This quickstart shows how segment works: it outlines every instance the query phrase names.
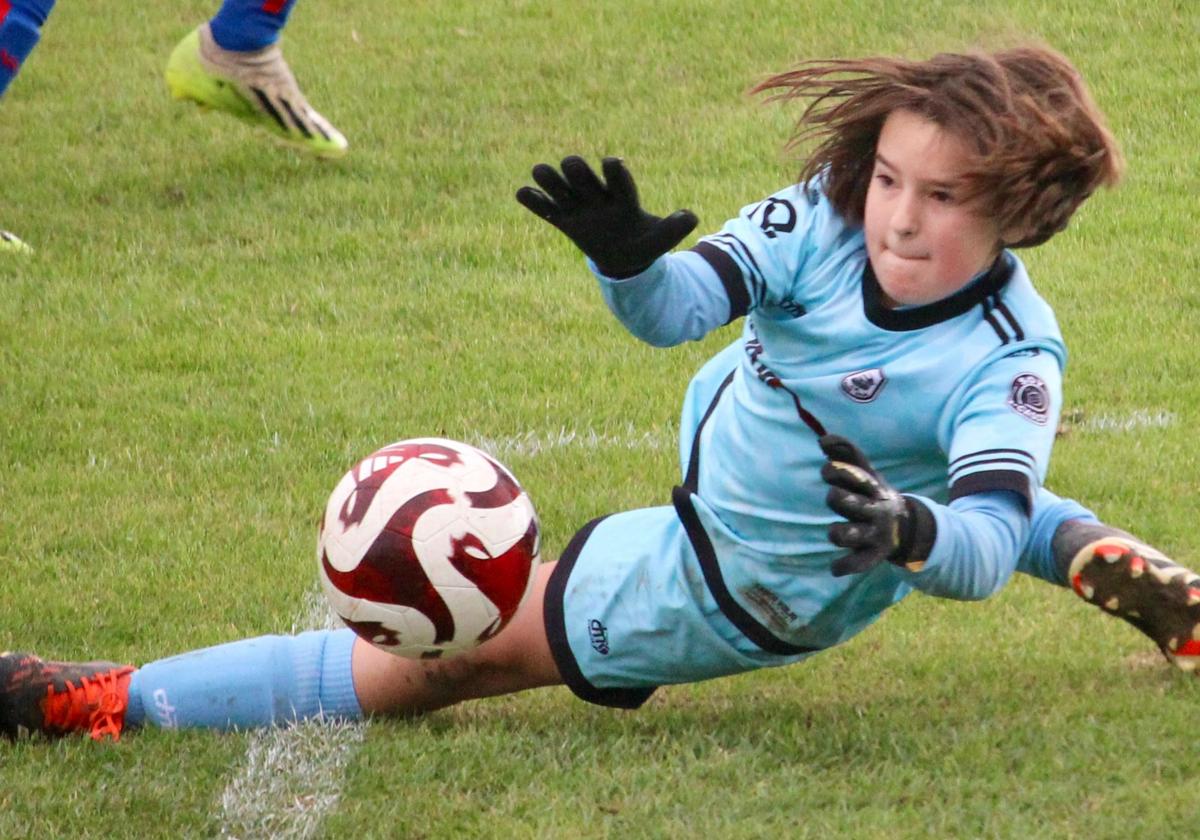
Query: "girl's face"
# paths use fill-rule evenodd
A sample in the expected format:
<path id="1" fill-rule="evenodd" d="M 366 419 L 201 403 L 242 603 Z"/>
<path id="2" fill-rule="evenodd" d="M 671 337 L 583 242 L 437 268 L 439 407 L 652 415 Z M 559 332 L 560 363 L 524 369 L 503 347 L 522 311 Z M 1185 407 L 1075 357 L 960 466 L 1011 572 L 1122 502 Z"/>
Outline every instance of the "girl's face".
<path id="1" fill-rule="evenodd" d="M 1001 247 L 1001 231 L 997 222 L 983 213 L 978 199 L 965 200 L 963 177 L 969 161 L 967 142 L 913 111 L 897 110 L 887 116 L 878 140 L 874 167 L 865 202 L 864 225 L 867 252 L 879 283 L 891 306 L 935 303 L 959 290 L 994 261 Z"/>

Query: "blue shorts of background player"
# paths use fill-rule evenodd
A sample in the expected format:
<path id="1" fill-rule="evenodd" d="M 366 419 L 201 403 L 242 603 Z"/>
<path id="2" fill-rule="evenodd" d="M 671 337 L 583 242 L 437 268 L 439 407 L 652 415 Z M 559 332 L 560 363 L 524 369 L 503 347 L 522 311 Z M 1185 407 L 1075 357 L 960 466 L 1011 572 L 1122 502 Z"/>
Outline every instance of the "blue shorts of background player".
<path id="1" fill-rule="evenodd" d="M 587 254 L 609 307 L 634 334 L 655 344 L 677 344 L 744 316 L 744 335 L 701 369 L 684 397 L 680 482 L 663 505 L 606 517 L 579 530 L 558 562 L 541 566 L 529 598 L 505 630 L 475 649 L 448 660 L 401 660 L 342 630 L 251 638 L 135 667 L 106 663 L 49 663 L 29 654 L 0 655 L 0 730 L 9 735 L 85 732 L 99 739 L 142 726 L 223 728 L 265 726 L 310 718 L 417 713 L 476 698 L 563 683 L 593 703 L 635 708 L 659 685 L 699 680 L 795 661 L 851 638 L 912 589 L 963 600 L 987 597 L 1018 569 L 1063 586 L 1140 627 L 1178 666 L 1193 667 L 1200 598 L 1197 576 L 1040 486 L 1053 440 L 1063 356 L 1057 325 L 1011 249 L 1039 244 L 1063 228 L 1083 199 L 1120 175 L 1119 153 L 1073 67 L 1049 49 L 1031 48 L 988 54 L 941 55 L 923 62 L 884 59 L 806 64 L 761 86 L 811 101 L 798 126 L 821 141 L 802 182 L 755 204 L 689 250 L 668 254 L 696 225 L 686 210 L 661 219 L 640 209 L 631 177 L 619 159 L 605 159 L 603 182 L 579 157 L 533 170 L 539 189 L 522 188 L 517 200 L 565 232 Z"/>

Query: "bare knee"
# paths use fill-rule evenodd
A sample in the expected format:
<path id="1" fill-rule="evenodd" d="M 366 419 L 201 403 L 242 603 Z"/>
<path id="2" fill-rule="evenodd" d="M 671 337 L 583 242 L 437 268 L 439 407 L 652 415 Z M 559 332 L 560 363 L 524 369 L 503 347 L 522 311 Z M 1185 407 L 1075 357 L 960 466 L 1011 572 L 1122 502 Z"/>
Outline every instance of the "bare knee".
<path id="1" fill-rule="evenodd" d="M 355 688 L 364 711 L 370 713 L 412 714 L 436 709 L 466 700 L 498 695 L 561 682 L 543 624 L 542 597 L 552 564 L 542 564 L 531 596 L 510 625 L 494 638 L 476 648 L 453 657 L 421 660 L 399 658 L 375 648 L 359 639 L 352 658 Z"/>

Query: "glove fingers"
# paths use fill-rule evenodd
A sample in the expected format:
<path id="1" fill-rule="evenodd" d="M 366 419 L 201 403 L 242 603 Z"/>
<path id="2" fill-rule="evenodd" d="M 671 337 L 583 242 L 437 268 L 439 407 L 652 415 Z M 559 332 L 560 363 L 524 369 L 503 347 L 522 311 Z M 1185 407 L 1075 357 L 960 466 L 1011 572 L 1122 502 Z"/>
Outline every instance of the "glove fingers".
<path id="1" fill-rule="evenodd" d="M 876 528 L 873 524 L 858 522 L 837 522 L 830 525 L 827 530 L 827 535 L 830 542 L 839 547 L 855 550 L 867 548 L 877 543 Z"/>
<path id="2" fill-rule="evenodd" d="M 516 194 L 517 201 L 540 218 L 553 222 L 559 211 L 558 206 L 545 194 L 539 190 L 527 186 L 519 189 Z"/>
<path id="3" fill-rule="evenodd" d="M 547 164 L 538 164 L 532 168 L 532 178 L 551 200 L 553 200 L 561 210 L 569 210 L 574 208 L 578 202 L 577 198 L 569 185 L 555 168 Z"/>
<path id="4" fill-rule="evenodd" d="M 698 222 L 697 216 L 688 210 L 679 210 L 663 219 L 655 226 L 649 243 L 655 251 L 661 254 L 671 251 L 695 228 Z"/>
<path id="5" fill-rule="evenodd" d="M 602 160 L 602 169 L 608 192 L 618 204 L 631 208 L 640 208 L 635 182 L 632 176 L 620 158 L 609 157 Z"/>
<path id="6" fill-rule="evenodd" d="M 870 463 L 863 452 L 849 440 L 839 435 L 826 434 L 820 437 L 818 441 L 820 447 L 829 460 L 847 463 L 869 471 L 873 471 Z"/>
<path id="7" fill-rule="evenodd" d="M 826 504 L 831 510 L 848 520 L 859 522 L 870 521 L 874 512 L 872 504 L 874 500 L 857 493 L 850 492 L 838 487 L 831 487 L 827 493 Z"/>
<path id="8" fill-rule="evenodd" d="M 830 461 L 821 466 L 821 477 L 826 483 L 834 487 L 873 498 L 882 498 L 883 492 L 879 482 L 873 474 L 852 463 L 839 461 Z"/>
<path id="9" fill-rule="evenodd" d="M 581 202 L 590 203 L 602 200 L 605 196 L 606 190 L 604 185 L 596 174 L 583 158 L 573 155 L 563 159 L 561 166 L 562 171 L 567 183 L 577 196 Z"/>
<path id="10" fill-rule="evenodd" d="M 856 551 L 835 560 L 831 565 L 831 572 L 833 576 L 838 577 L 866 572 L 883 562 L 883 558 L 878 552 L 866 551 Z"/>

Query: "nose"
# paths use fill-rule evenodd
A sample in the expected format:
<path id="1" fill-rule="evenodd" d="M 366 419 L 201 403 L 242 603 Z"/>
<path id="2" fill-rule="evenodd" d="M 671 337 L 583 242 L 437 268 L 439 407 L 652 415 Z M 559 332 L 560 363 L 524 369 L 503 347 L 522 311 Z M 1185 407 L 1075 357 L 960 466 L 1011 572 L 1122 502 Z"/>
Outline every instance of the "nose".
<path id="1" fill-rule="evenodd" d="M 917 197 L 910 191 L 904 189 L 896 199 L 890 219 L 890 224 L 893 231 L 899 237 L 906 238 L 915 235 L 919 229 L 919 207 Z"/>

